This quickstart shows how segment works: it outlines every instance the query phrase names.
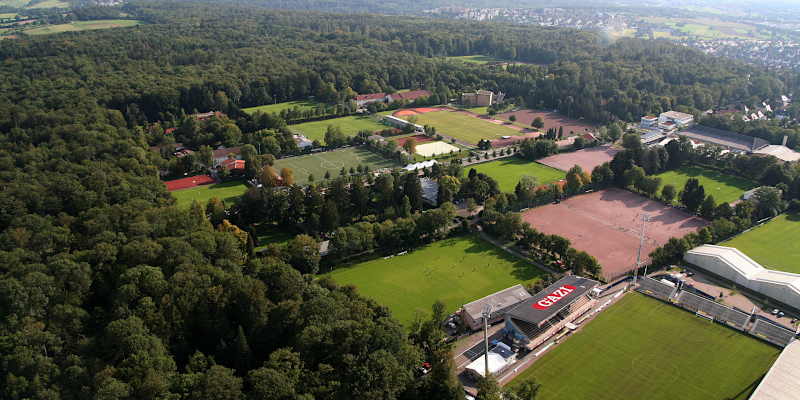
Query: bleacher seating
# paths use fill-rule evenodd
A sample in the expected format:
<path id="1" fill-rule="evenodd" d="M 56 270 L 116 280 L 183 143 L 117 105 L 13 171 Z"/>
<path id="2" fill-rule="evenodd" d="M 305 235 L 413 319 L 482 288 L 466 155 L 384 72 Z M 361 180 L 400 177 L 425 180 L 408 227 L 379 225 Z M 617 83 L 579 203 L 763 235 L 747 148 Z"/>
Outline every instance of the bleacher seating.
<path id="1" fill-rule="evenodd" d="M 742 312 L 688 292 L 682 290 L 677 297 L 677 303 L 684 308 L 696 312 L 701 312 L 712 317 L 715 321 L 726 323 L 739 329 L 743 329 L 749 320 L 749 315 Z"/>
<path id="2" fill-rule="evenodd" d="M 761 319 L 757 319 L 750 333 L 754 335 L 762 338 L 770 342 L 782 347 L 786 346 L 795 337 L 795 332 L 776 325 Z"/>
<path id="3" fill-rule="evenodd" d="M 645 277 L 638 280 L 639 285 L 636 290 L 649 295 L 660 299 L 666 301 L 670 299 L 676 290 L 675 287 L 662 283 L 650 278 Z"/>

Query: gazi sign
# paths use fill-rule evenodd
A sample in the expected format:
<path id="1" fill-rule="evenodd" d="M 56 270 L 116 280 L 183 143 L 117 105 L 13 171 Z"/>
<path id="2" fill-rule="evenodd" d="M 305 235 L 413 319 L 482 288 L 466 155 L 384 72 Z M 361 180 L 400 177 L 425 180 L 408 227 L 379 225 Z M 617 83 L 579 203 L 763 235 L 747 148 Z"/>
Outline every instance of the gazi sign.
<path id="1" fill-rule="evenodd" d="M 545 310 L 547 309 L 567 295 L 572 292 L 577 288 L 571 285 L 563 285 L 556 290 L 550 294 L 546 296 L 532 305 L 533 308 L 540 310 Z"/>

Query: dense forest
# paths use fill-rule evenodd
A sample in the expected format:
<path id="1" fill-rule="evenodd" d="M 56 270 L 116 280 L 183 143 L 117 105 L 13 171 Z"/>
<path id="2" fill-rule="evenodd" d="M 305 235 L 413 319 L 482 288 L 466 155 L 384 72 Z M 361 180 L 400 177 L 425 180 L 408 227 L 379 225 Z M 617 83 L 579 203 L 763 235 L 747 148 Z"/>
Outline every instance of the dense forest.
<path id="1" fill-rule="evenodd" d="M 158 177 L 160 155 L 147 149 L 154 140 L 148 129 L 157 121 L 172 121 L 195 111 L 224 110 L 244 129 L 253 121 L 238 108 L 353 90 L 360 93 L 419 87 L 440 93 L 479 88 L 501 90 L 529 105 L 558 108 L 571 115 L 601 121 L 636 118 L 641 114 L 680 106 L 692 112 L 739 98 L 767 98 L 795 88 L 796 81 L 659 42 L 620 41 L 609 45 L 590 33 L 579 31 L 356 15 L 326 15 L 199 3 L 132 2 L 122 10 L 149 23 L 133 28 L 4 40 L 0 54 L 0 399 L 314 399 L 457 399 L 461 393 L 450 375 L 449 354 L 440 329 L 441 309 L 410 327 L 402 327 L 385 308 L 358 296 L 353 289 L 303 275 L 292 255 L 251 256 L 238 228 L 214 219 L 221 213 L 196 207 L 179 210 Z M 455 63 L 442 57 L 481 53 L 530 63 L 501 69 Z M 423 361 L 432 363 L 432 372 L 420 379 L 416 370 Z M 265 218 L 259 203 L 248 216 Z M 476 176 L 475 185 L 489 186 Z M 295 245 L 304 250 L 302 235 Z"/>

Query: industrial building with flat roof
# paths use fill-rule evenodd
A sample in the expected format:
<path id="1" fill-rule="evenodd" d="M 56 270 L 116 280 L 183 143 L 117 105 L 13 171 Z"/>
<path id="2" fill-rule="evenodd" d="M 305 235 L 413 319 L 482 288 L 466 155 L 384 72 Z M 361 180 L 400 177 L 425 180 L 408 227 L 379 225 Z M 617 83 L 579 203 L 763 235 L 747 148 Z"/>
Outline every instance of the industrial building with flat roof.
<path id="1" fill-rule="evenodd" d="M 765 268 L 747 256 L 736 248 L 711 245 L 703 245 L 688 251 L 684 256 L 685 261 L 745 288 L 768 297 L 779 302 L 794 308 L 800 311 L 800 274 L 771 270 Z"/>
<path id="2" fill-rule="evenodd" d="M 759 138 L 747 136 L 732 132 L 708 127 L 700 125 L 695 125 L 691 127 L 677 132 L 678 136 L 685 136 L 694 141 L 716 145 L 732 151 L 751 153 L 770 144 L 766 140 Z"/>

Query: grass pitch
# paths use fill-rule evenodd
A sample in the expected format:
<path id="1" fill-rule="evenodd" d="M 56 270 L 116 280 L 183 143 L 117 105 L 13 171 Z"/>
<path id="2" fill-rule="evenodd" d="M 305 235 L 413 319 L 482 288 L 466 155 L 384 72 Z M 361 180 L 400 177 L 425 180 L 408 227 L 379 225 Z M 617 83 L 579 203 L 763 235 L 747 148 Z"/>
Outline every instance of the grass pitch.
<path id="1" fill-rule="evenodd" d="M 767 223 L 721 244 L 723 246 L 735 247 L 759 263 L 766 268 L 795 273 L 800 273 L 800 246 L 795 245 L 800 241 L 800 214 L 781 215 Z"/>
<path id="2" fill-rule="evenodd" d="M 241 110 L 251 115 L 258 112 L 278 114 L 282 111 L 297 108 L 304 110 L 314 109 L 320 104 L 313 101 L 301 100 L 303 101 L 295 101 L 272 104 L 246 108 Z"/>
<path id="3" fill-rule="evenodd" d="M 690 178 L 696 178 L 704 188 L 706 195 L 712 194 L 717 203 L 727 202 L 729 203 L 738 200 L 745 191 L 755 188 L 757 184 L 744 178 L 723 174 L 719 172 L 695 166 L 689 166 L 655 175 L 660 178 L 662 186 L 668 184 L 673 184 L 679 193 Z"/>
<path id="4" fill-rule="evenodd" d="M 239 197 L 247 191 L 247 187 L 242 181 L 232 181 L 218 184 L 205 185 L 187 189 L 179 190 L 171 192 L 176 199 L 178 207 L 187 208 L 196 200 L 200 202 L 204 207 L 211 198 L 216 197 L 223 201 L 227 208 L 237 202 Z"/>
<path id="5" fill-rule="evenodd" d="M 290 130 L 302 133 L 308 138 L 312 140 L 318 140 L 323 144 L 326 130 L 329 125 L 338 126 L 346 136 L 355 136 L 355 134 L 362 130 L 376 131 L 389 128 L 387 126 L 380 123 L 377 116 L 348 116 L 344 117 L 303 123 L 289 126 Z"/>
<path id="6" fill-rule="evenodd" d="M 276 160 L 274 167 L 279 173 L 282 168 L 291 168 L 294 173 L 295 183 L 300 185 L 309 183 L 308 177 L 312 173 L 316 182 L 322 181 L 326 172 L 330 172 L 332 178 L 338 177 L 342 167 L 348 170 L 359 165 L 368 165 L 371 169 L 400 167 L 400 165 L 366 149 L 352 147 L 344 149 L 318 153 Z"/>
<path id="7" fill-rule="evenodd" d="M 746 399 L 755 388 L 779 353 L 779 349 L 726 327 L 712 323 L 687 312 L 640 294 L 631 293 L 600 315 L 579 332 L 542 357 L 523 373 L 514 379 L 513 384 L 534 377 L 541 386 L 538 399 L 543 400 L 592 399 L 596 400 L 641 399 L 655 400 L 662 399 L 704 400 L 711 399 Z"/>
<path id="8" fill-rule="evenodd" d="M 517 184 L 523 176 L 531 176 L 537 179 L 538 184 L 543 185 L 551 183 L 565 178 L 566 174 L 565 172 L 541 164 L 513 157 L 506 159 L 468 166 L 464 168 L 465 174 L 471 169 L 475 168 L 477 172 L 485 174 L 495 179 L 503 192 L 513 192 Z"/>
<path id="9" fill-rule="evenodd" d="M 430 125 L 435 127 L 437 132 L 471 144 L 476 144 L 482 139 L 497 139 L 503 136 L 508 136 L 519 135 L 519 131 L 474 117 L 455 112 L 445 111 L 433 112 L 415 115 L 418 125 Z"/>
<path id="10" fill-rule="evenodd" d="M 336 282 L 343 285 L 355 285 L 361 294 L 374 299 L 379 303 L 388 307 L 396 318 L 404 324 L 411 322 L 417 312 L 429 313 L 432 304 L 439 299 L 444 303 L 448 312 L 456 311 L 462 305 L 516 284 L 533 281 L 544 274 L 535 267 L 508 254 L 475 236 L 463 236 L 439 241 L 401 256 L 385 259 L 381 258 L 347 267 L 339 268 L 328 274 Z"/>
<path id="11" fill-rule="evenodd" d="M 29 35 L 43 35 L 67 32 L 71 32 L 104 29 L 136 26 L 142 23 L 141 21 L 133 20 L 96 20 L 92 21 L 78 21 L 67 24 L 47 25 L 23 31 Z"/>

